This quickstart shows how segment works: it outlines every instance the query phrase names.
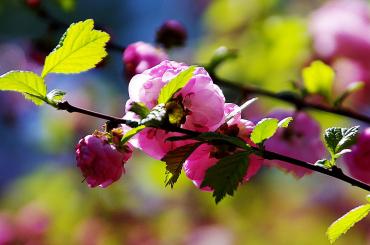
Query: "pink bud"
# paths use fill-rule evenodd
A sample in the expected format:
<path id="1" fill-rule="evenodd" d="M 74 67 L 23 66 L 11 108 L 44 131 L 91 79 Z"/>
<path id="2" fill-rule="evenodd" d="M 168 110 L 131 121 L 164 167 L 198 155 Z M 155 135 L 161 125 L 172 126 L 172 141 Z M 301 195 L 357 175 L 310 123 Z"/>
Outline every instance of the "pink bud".
<path id="1" fill-rule="evenodd" d="M 77 166 L 81 169 L 83 176 L 84 176 L 89 187 L 94 187 L 98 186 L 104 188 L 118 180 L 125 171 L 124 164 L 128 161 L 132 154 L 132 148 L 130 144 L 125 145 L 123 149 L 119 151 L 116 147 L 108 142 L 106 138 L 92 135 L 89 135 L 80 140 L 76 148 L 76 152 Z"/>
<path id="2" fill-rule="evenodd" d="M 344 155 L 344 163 L 349 171 L 350 175 L 357 179 L 366 183 L 370 184 L 370 147 L 369 149 L 370 141 L 370 127 L 361 132 L 359 136 L 356 144 L 351 148 L 353 151 Z"/>
<path id="3" fill-rule="evenodd" d="M 167 55 L 162 49 L 156 48 L 151 45 L 147 43 L 141 42 L 137 42 L 132 44 L 128 45 L 123 54 L 122 58 L 124 65 L 126 74 L 128 79 L 131 79 L 134 75 L 139 74 L 150 68 L 151 68 L 158 64 L 163 60 L 167 59 Z"/>
<path id="4" fill-rule="evenodd" d="M 168 20 L 160 27 L 156 34 L 156 42 L 163 45 L 166 48 L 170 48 L 178 46 L 183 46 L 185 43 L 187 37 L 187 33 L 185 28 L 181 23 L 176 20 Z"/>

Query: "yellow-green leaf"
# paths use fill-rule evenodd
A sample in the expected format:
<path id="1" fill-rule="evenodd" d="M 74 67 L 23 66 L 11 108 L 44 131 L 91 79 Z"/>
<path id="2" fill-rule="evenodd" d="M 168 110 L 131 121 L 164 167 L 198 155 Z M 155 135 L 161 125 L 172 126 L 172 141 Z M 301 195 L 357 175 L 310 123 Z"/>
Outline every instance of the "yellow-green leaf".
<path id="1" fill-rule="evenodd" d="M 278 128 L 278 124 L 279 122 L 277 119 L 273 118 L 265 118 L 261 120 L 257 123 L 251 134 L 251 140 L 256 144 L 262 143 L 267 139 L 268 139 L 273 136 Z"/>
<path id="2" fill-rule="evenodd" d="M 194 66 L 190 66 L 189 68 L 181 72 L 164 86 L 161 90 L 158 99 L 158 104 L 164 104 L 168 102 L 172 97 L 175 93 L 185 86 L 190 80 L 192 77 L 196 67 Z"/>
<path id="3" fill-rule="evenodd" d="M 144 129 L 145 129 L 145 126 L 143 125 L 141 125 L 135 128 L 130 129 L 122 138 L 120 143 L 122 144 L 122 145 L 127 143 L 131 138 Z"/>
<path id="4" fill-rule="evenodd" d="M 321 61 L 313 61 L 310 66 L 303 69 L 302 74 L 304 82 L 304 85 L 308 93 L 315 94 L 319 94 L 330 100 L 331 98 L 332 89 L 335 76 L 335 72 L 332 68 Z"/>
<path id="5" fill-rule="evenodd" d="M 370 211 L 370 204 L 365 204 L 367 205 L 362 205 L 353 209 L 337 220 L 328 228 L 327 233 L 330 243 L 332 243 L 343 234 L 347 232 L 353 225 L 367 216 Z"/>
<path id="6" fill-rule="evenodd" d="M 37 105 L 41 105 L 46 99 L 46 95 L 47 89 L 44 80 L 38 75 L 32 72 L 26 71 L 11 71 L 1 76 L 0 77 L 0 90 L 20 92 L 20 93 L 24 94 L 25 98 L 31 100 Z"/>
<path id="7" fill-rule="evenodd" d="M 50 73 L 63 73 L 67 74 L 83 72 L 95 67 L 107 54 L 105 47 L 110 38 L 109 34 L 102 31 L 94 30 L 94 22 L 91 18 L 87 20 L 78 22 L 71 25 L 63 36 L 59 44 L 46 58 L 44 68 L 42 72 L 42 77 L 44 77 Z"/>

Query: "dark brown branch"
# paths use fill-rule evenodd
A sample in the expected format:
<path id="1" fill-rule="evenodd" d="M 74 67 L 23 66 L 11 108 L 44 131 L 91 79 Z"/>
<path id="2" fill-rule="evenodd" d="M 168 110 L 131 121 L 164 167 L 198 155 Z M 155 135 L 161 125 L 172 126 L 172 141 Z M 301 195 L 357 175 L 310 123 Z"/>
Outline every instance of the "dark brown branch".
<path id="1" fill-rule="evenodd" d="M 276 99 L 292 104 L 296 107 L 300 109 L 313 109 L 330 113 L 343 116 L 364 122 L 370 124 L 370 116 L 364 115 L 353 111 L 348 109 L 340 108 L 334 108 L 329 106 L 316 104 L 307 102 L 302 98 L 298 96 L 294 96 L 294 94 L 289 92 L 285 93 L 277 93 L 273 92 L 260 88 L 238 84 L 238 83 L 224 79 L 220 79 L 220 78 L 216 76 L 212 76 L 214 82 L 218 85 L 228 87 L 235 90 L 242 92 L 246 94 L 251 94 L 264 96 Z"/>
<path id="2" fill-rule="evenodd" d="M 293 158 L 269 151 L 253 147 L 254 151 L 259 153 L 263 158 L 271 160 L 278 160 L 282 161 L 298 166 L 318 172 L 338 179 L 365 190 L 370 191 L 370 185 L 367 184 L 352 178 L 344 174 L 339 168 L 335 167 L 331 169 L 326 169 L 316 165 Z M 75 112 L 87 115 L 94 117 L 104 119 L 116 123 L 125 124 L 131 127 L 137 127 L 138 123 L 137 122 L 115 117 L 84 109 L 71 105 L 66 101 L 57 104 L 57 109 L 61 110 L 65 110 L 71 113 Z M 196 137 L 202 133 L 173 126 L 167 126 L 164 130 L 181 133 L 187 135 Z"/>

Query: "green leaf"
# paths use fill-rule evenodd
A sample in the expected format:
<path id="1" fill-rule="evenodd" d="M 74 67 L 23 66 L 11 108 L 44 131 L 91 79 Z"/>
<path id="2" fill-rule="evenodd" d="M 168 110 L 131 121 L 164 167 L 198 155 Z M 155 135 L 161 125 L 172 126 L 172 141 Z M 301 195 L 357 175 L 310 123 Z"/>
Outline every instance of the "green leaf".
<path id="1" fill-rule="evenodd" d="M 168 102 L 172 97 L 175 93 L 185 86 L 190 80 L 191 79 L 196 68 L 195 66 L 190 66 L 189 68 L 181 72 L 164 86 L 161 90 L 158 99 L 158 104 L 164 104 Z"/>
<path id="2" fill-rule="evenodd" d="M 367 216 L 370 211 L 370 204 L 365 204 L 367 205 L 362 205 L 353 209 L 337 220 L 328 228 L 327 233 L 330 243 L 334 243 L 334 241 L 349 230 L 353 225 Z"/>
<path id="3" fill-rule="evenodd" d="M 140 102 L 133 102 L 129 105 L 131 106 L 129 110 L 135 113 L 140 116 L 141 119 L 146 118 L 148 116 L 150 112 L 149 108 L 147 108 L 145 104 Z"/>
<path id="4" fill-rule="evenodd" d="M 253 130 L 251 134 L 251 140 L 256 144 L 262 143 L 265 140 L 273 136 L 278 128 L 278 120 L 273 118 L 265 118 L 260 121 L 257 124 Z"/>
<path id="5" fill-rule="evenodd" d="M 370 195 L 367 195 L 366 199 L 368 203 L 369 202 L 370 204 Z"/>
<path id="6" fill-rule="evenodd" d="M 128 142 L 131 138 L 144 129 L 146 127 L 143 125 L 141 125 L 135 128 L 133 128 L 127 132 L 126 133 L 121 139 L 120 144 L 123 145 Z"/>
<path id="7" fill-rule="evenodd" d="M 11 71 L 1 76 L 0 77 L 0 90 L 9 91 L 14 91 L 22 93 L 25 97 L 33 102 L 37 105 L 43 104 L 46 100 L 46 95 L 47 89 L 44 81 L 41 77 L 36 74 L 32 72 L 26 71 Z"/>
<path id="8" fill-rule="evenodd" d="M 335 77 L 335 73 L 332 68 L 321 61 L 313 61 L 310 66 L 303 69 L 302 74 L 305 87 L 308 93 L 315 94 L 319 94 L 330 100 L 332 91 L 333 84 Z"/>
<path id="9" fill-rule="evenodd" d="M 211 73 L 215 71 L 215 69 L 221 65 L 221 64 L 230 59 L 233 59 L 237 57 L 237 50 L 226 48 L 228 47 L 222 46 L 215 50 L 211 59 L 211 60 L 207 66 L 207 70 Z"/>
<path id="10" fill-rule="evenodd" d="M 169 152 L 160 160 L 165 162 L 166 164 L 166 169 L 167 173 L 171 174 L 171 175 L 170 179 L 166 178 L 166 186 L 170 185 L 172 189 L 174 185 L 177 181 L 181 173 L 182 168 L 183 164 L 186 160 L 196 149 L 198 147 L 202 144 L 201 142 L 197 142 L 179 147 Z"/>
<path id="11" fill-rule="evenodd" d="M 223 158 L 213 166 L 209 168 L 206 172 L 205 177 L 201 185 L 202 188 L 208 186 L 213 189 L 213 197 L 215 198 L 215 202 L 218 203 L 227 195 L 233 196 L 234 192 L 242 181 L 245 174 L 247 170 L 249 157 L 250 152 L 244 151 Z"/>
<path id="12" fill-rule="evenodd" d="M 325 132 L 324 137 L 326 145 L 329 150 L 329 151 L 333 156 L 338 153 L 350 147 L 354 144 L 355 144 L 359 129 L 359 125 L 354 127 L 348 128 L 342 128 L 336 127 L 328 128 Z"/>
<path id="13" fill-rule="evenodd" d="M 292 117 L 287 117 L 283 119 L 278 123 L 278 127 L 281 128 L 286 128 L 288 127 L 290 123 L 293 119 Z"/>
<path id="14" fill-rule="evenodd" d="M 75 9 L 76 2 L 74 1 L 76 0 L 57 0 L 62 9 L 68 12 L 69 12 Z"/>
<path id="15" fill-rule="evenodd" d="M 248 150 L 251 148 L 243 140 L 237 137 L 234 137 L 218 133 L 214 132 L 207 132 L 201 134 L 195 138 L 193 139 L 197 140 L 204 141 L 211 143 L 221 143 L 219 142 L 231 144 L 244 149 Z"/>
<path id="16" fill-rule="evenodd" d="M 94 30 L 94 22 L 91 18 L 87 20 L 78 22 L 71 25 L 63 36 L 59 44 L 46 58 L 44 68 L 42 72 L 43 79 L 48 73 L 63 73 L 67 74 L 83 72 L 95 67 L 107 54 L 105 47 L 110 38 L 109 34 L 102 31 Z"/>

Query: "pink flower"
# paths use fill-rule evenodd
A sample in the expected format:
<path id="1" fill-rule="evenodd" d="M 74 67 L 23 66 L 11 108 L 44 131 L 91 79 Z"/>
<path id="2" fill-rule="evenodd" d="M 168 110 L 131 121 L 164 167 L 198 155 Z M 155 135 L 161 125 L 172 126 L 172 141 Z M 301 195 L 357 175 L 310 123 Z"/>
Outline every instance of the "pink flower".
<path id="1" fill-rule="evenodd" d="M 129 143 L 123 147 L 123 149 L 118 150 L 115 146 L 109 143 L 106 138 L 102 136 L 89 135 L 80 140 L 76 148 L 76 153 L 77 165 L 81 170 L 89 187 L 94 187 L 98 186 L 104 188 L 118 180 L 125 171 L 124 164 L 128 161 L 132 154 L 132 148 Z"/>
<path id="2" fill-rule="evenodd" d="M 141 42 L 137 42 L 127 46 L 123 54 L 122 59 L 124 64 L 127 77 L 130 79 L 135 75 L 143 72 L 148 69 L 153 67 L 158 64 L 163 60 L 167 59 L 167 55 L 162 49 L 156 48 L 151 45 L 147 43 Z"/>
<path id="3" fill-rule="evenodd" d="M 282 129 L 278 129 L 277 133 L 271 138 L 266 141 L 265 146 L 267 150 L 308 162 L 313 164 L 318 160 L 323 158 L 325 153 L 325 148 L 320 138 L 320 127 L 318 123 L 307 114 L 303 112 L 298 112 L 294 113 L 286 111 L 276 111 L 267 116 L 273 118 L 282 119 L 286 117 L 292 116 L 293 120 L 287 128 Z M 312 171 L 304 168 L 280 161 L 265 161 L 270 165 L 276 166 L 288 172 L 290 172 L 298 178 L 303 177 L 304 175 L 312 173 Z"/>
<path id="4" fill-rule="evenodd" d="M 232 146 L 225 149 L 223 147 L 222 149 L 212 145 L 203 144 L 194 151 L 186 161 L 184 165 L 184 169 L 187 177 L 192 180 L 199 189 L 204 179 L 207 170 L 218 162 L 222 158 L 238 151 L 238 149 Z M 247 120 L 242 119 L 239 112 L 235 117 L 226 124 L 222 125 L 219 129 L 218 132 L 231 136 L 238 137 L 242 139 L 249 144 L 253 145 L 249 137 L 254 127 L 253 123 Z M 244 177 L 244 181 L 247 181 L 258 172 L 261 167 L 263 162 L 262 158 L 252 154 L 249 157 L 249 165 Z M 229 103 L 225 103 L 225 117 L 234 110 L 238 109 L 237 105 Z M 201 189 L 207 191 L 212 190 L 209 186 Z"/>
<path id="5" fill-rule="evenodd" d="M 370 146 L 369 148 L 370 142 L 370 128 L 366 128 L 359 136 L 357 142 L 352 148 L 352 152 L 348 153 L 344 155 L 344 163 L 348 169 L 349 173 L 355 178 L 366 183 L 370 184 Z"/>
<path id="6" fill-rule="evenodd" d="M 181 127 L 187 129 L 194 130 L 200 132 L 212 131 L 216 129 L 223 123 L 224 117 L 224 107 L 225 99 L 223 94 L 219 87 L 213 83 L 213 81 L 204 68 L 198 67 L 194 72 L 193 76 L 184 88 L 178 91 L 171 102 L 182 109 L 182 114 Z M 162 87 L 178 74 L 188 68 L 185 64 L 172 61 L 163 61 L 162 63 L 144 72 L 133 77 L 129 85 L 129 90 L 130 102 L 139 102 L 144 103 L 150 110 L 157 104 L 157 100 Z M 133 144 L 151 156 L 157 159 L 161 159 L 168 151 L 184 143 L 175 143 L 165 142 L 166 138 L 177 134 L 170 133 L 157 129 L 145 129 L 133 140 Z M 137 119 L 132 114 L 127 112 L 128 108 L 126 105 L 126 119 Z"/>
<path id="7" fill-rule="evenodd" d="M 313 36 L 315 49 L 318 55 L 323 58 L 341 57 L 342 56 L 355 59 L 368 60 L 370 53 L 370 16 L 369 7 L 366 1 L 358 0 L 335 0 L 329 2 L 312 14 L 309 25 L 310 30 Z"/>

